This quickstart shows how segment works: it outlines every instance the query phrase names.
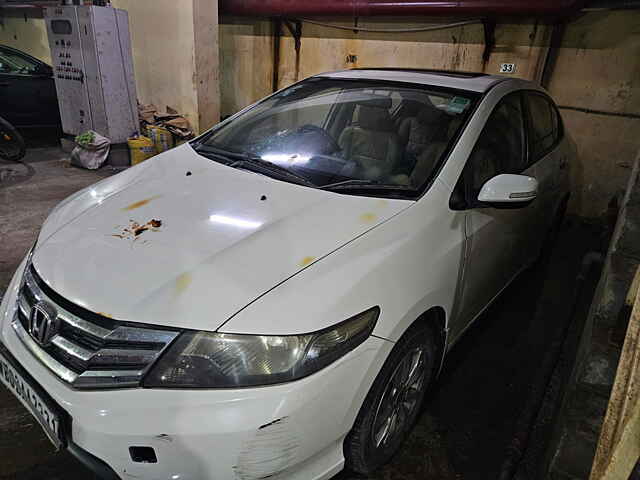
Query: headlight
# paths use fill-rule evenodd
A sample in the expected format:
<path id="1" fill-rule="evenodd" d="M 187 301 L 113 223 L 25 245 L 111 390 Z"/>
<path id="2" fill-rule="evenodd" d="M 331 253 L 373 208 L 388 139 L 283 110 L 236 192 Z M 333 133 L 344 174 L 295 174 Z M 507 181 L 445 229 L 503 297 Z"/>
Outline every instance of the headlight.
<path id="1" fill-rule="evenodd" d="M 372 332 L 380 312 L 379 308 L 375 307 L 333 327 L 311 334 L 291 336 L 260 336 L 202 332 L 184 332 L 161 358 L 146 377 L 144 387 L 181 388 L 229 388 L 267 385 L 291 381 L 307 376 L 323 368 L 355 348 L 366 340 Z"/>

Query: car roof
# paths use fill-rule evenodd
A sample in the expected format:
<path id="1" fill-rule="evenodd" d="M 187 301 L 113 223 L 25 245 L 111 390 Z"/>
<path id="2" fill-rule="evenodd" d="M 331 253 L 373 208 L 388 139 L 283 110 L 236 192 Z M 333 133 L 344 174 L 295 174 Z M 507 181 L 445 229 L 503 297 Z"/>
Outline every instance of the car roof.
<path id="1" fill-rule="evenodd" d="M 481 93 L 485 92 L 498 83 L 517 80 L 511 77 L 481 73 L 434 70 L 392 68 L 368 68 L 366 69 L 355 69 L 323 73 L 315 76 L 342 79 L 383 80 L 451 88 Z M 525 82 L 534 87 L 534 82 Z"/>

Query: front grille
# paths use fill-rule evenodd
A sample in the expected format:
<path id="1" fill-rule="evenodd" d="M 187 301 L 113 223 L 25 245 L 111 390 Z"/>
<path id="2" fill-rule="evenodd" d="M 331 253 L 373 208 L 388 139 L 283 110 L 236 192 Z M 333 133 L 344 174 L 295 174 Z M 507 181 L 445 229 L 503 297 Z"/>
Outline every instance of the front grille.
<path id="1" fill-rule="evenodd" d="M 180 332 L 176 330 L 167 329 L 128 322 L 117 321 L 89 311 L 68 301 L 55 292 L 39 278 L 34 268 L 30 266 L 26 269 L 18 300 L 18 308 L 13 324 L 14 329 L 28 349 L 60 378 L 78 389 L 138 387 L 145 373 Z M 57 333 L 43 345 L 35 340 L 29 332 L 31 311 L 38 302 L 44 302 L 55 309 L 59 323 Z"/>

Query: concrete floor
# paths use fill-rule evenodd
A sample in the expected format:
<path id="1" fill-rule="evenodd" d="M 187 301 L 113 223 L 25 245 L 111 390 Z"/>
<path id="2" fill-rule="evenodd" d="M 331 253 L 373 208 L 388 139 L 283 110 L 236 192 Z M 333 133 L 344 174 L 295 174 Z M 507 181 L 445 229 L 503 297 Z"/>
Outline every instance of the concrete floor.
<path id="1" fill-rule="evenodd" d="M 583 255 L 597 244 L 597 233 L 579 222 L 571 221 L 566 223 L 548 265 L 528 270 L 515 281 L 483 316 L 449 355 L 442 376 L 428 398 L 423 412 L 413 432 L 393 461 L 373 478 L 377 480 L 462 479 L 495 479 L 512 435 L 515 421 L 527 397 L 529 386 L 550 341 L 562 328 L 569 316 L 575 280 Z M 28 167 L 20 167 L 23 179 L 15 175 L 10 182 L 0 183 L 0 293 L 5 288 L 15 267 L 34 240 L 39 226 L 54 205 L 69 194 L 111 173 L 107 171 L 91 172 L 66 167 L 57 149 L 38 149 L 28 152 Z M 0 387 L 0 479 L 86 480 L 92 476 L 66 452 L 55 453 L 36 424 L 16 400 Z M 334 480 L 351 480 L 352 476 L 342 472 Z"/>
<path id="2" fill-rule="evenodd" d="M 34 241 L 41 225 L 53 207 L 63 199 L 75 192 L 113 173 L 110 168 L 97 171 L 90 171 L 72 167 L 68 163 L 66 154 L 56 148 L 42 147 L 30 149 L 23 163 L 6 162 L 0 159 L 0 292 L 4 291 L 15 269 Z"/>

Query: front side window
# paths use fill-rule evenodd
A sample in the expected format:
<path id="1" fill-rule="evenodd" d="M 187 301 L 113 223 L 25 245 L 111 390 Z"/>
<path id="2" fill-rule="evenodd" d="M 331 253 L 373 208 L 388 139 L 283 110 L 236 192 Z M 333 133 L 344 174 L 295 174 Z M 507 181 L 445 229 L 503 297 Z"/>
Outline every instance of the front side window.
<path id="1" fill-rule="evenodd" d="M 508 95 L 497 105 L 489 117 L 466 164 L 465 175 L 470 184 L 471 190 L 470 194 L 475 198 L 484 184 L 490 179 L 500 174 L 511 173 L 521 173 L 526 167 L 526 151 L 524 131 L 524 118 L 521 97 L 520 93 L 516 92 Z"/>
<path id="2" fill-rule="evenodd" d="M 238 168 L 260 168 L 260 172 L 283 180 L 295 181 L 294 176 L 309 186 L 340 189 L 349 194 L 357 190 L 404 191 L 416 196 L 437 171 L 444 154 L 475 105 L 476 97 L 472 92 L 466 95 L 429 87 L 356 80 L 337 80 L 325 78 L 313 78 L 291 87 L 262 102 L 233 120 L 194 142 L 194 147 L 201 154 L 222 161 L 226 158 L 229 164 Z"/>
<path id="3" fill-rule="evenodd" d="M 34 74 L 37 70 L 37 65 L 36 63 L 21 55 L 7 51 L 0 51 L 0 73 L 15 74 Z"/>

